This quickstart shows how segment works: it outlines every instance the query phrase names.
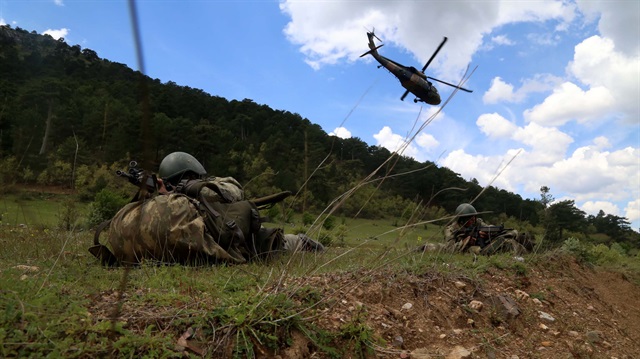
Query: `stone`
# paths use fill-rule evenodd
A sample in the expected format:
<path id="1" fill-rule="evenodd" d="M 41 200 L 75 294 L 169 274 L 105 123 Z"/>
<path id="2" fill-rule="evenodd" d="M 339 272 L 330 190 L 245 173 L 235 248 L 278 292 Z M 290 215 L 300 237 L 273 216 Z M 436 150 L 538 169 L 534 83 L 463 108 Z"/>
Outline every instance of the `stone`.
<path id="1" fill-rule="evenodd" d="M 470 308 L 477 311 L 481 311 L 484 305 L 483 302 L 475 300 L 474 300 L 470 302 L 469 305 Z"/>
<path id="2" fill-rule="evenodd" d="M 549 314 L 545 312 L 539 311 L 539 318 L 550 322 L 554 322 L 555 320 L 555 318 Z"/>
<path id="3" fill-rule="evenodd" d="M 468 350 L 462 346 L 458 345 L 454 347 L 454 348 L 446 357 L 446 359 L 458 359 L 471 358 L 472 353 Z"/>

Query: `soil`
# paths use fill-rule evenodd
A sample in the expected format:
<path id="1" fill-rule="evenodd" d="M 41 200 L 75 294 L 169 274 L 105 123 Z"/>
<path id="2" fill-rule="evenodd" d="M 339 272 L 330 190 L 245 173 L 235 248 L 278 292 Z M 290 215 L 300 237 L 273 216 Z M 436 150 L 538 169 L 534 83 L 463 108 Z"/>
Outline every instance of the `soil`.
<path id="1" fill-rule="evenodd" d="M 274 291 L 289 290 L 316 298 L 318 305 L 302 315 L 306 323 L 342 336 L 327 345 L 349 354 L 344 358 L 411 358 L 415 359 L 438 358 L 454 359 L 461 358 L 594 358 L 623 359 L 640 358 L 640 282 L 637 277 L 631 278 L 620 272 L 612 272 L 577 262 L 572 257 L 564 256 L 557 258 L 548 255 L 534 263 L 526 263 L 521 269 L 490 267 L 473 279 L 457 274 L 454 267 L 442 262 L 442 268 L 427 269 L 422 275 L 396 271 L 364 270 L 352 273 L 335 273 L 302 277 L 290 277 Z M 286 346 L 275 352 L 266 348 L 256 347 L 256 358 L 332 358 L 308 339 L 308 335 L 293 331 Z M 197 334 L 199 329 L 194 327 L 195 333 L 186 332 L 176 341 L 186 354 L 209 357 L 232 357 L 233 343 L 227 340 L 212 343 Z M 125 302 L 122 315 L 129 324 L 142 330 L 148 325 L 144 319 L 151 313 L 158 317 L 169 317 L 159 308 L 132 308 Z M 117 292 L 111 291 L 96 299 L 90 311 L 97 317 L 107 318 L 117 299 Z"/>
<path id="2" fill-rule="evenodd" d="M 304 284 L 317 289 L 328 297 L 335 298 L 334 305 L 327 307 L 314 321 L 316 325 L 336 332 L 345 326 L 365 322 L 373 331 L 372 339 L 379 338 L 384 340 L 365 348 L 364 353 L 352 357 L 404 358 L 640 358 L 640 286 L 622 274 L 600 270 L 564 258 L 560 261 L 527 266 L 526 273 L 519 275 L 506 270 L 492 269 L 475 280 L 448 274 L 398 275 L 383 272 L 322 275 L 304 279 Z M 322 358 L 327 356 L 316 349 L 303 335 L 293 337 L 293 346 L 280 353 L 282 358 Z M 338 343 L 339 348 L 351 347 L 357 354 L 357 342 L 344 337 L 344 343 Z"/>

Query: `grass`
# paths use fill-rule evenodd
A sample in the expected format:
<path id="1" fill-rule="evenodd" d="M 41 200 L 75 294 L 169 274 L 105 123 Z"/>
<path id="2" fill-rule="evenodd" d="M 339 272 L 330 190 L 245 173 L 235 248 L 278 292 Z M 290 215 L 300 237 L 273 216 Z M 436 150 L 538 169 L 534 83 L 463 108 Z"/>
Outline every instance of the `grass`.
<path id="1" fill-rule="evenodd" d="M 54 228 L 58 226 L 62 220 L 61 215 L 64 211 L 69 195 L 61 194 L 55 194 L 36 192 L 21 191 L 21 192 L 3 194 L 0 198 L 0 224 L 13 226 L 24 225 L 32 227 L 45 228 Z M 85 215 L 89 204 L 80 202 L 74 202 L 81 216 Z"/>
<path id="2" fill-rule="evenodd" d="M 234 266 L 198 267 L 143 265 L 135 269 L 104 269 L 87 251 L 93 240 L 91 232 L 57 230 L 57 212 L 63 204 L 63 197 L 37 197 L 28 199 L 16 194 L 2 198 L 3 221 L 0 231 L 0 357 L 173 357 L 196 356 L 201 352 L 227 357 L 273 356 L 291 340 L 291 332 L 303 333 L 326 357 L 365 357 L 371 354 L 368 348 L 383 342 L 365 323 L 365 308 L 333 333 L 314 327 L 310 319 L 332 306 L 336 299 L 323 297 L 316 288 L 303 285 L 282 286 L 283 281 L 330 273 L 388 270 L 400 275 L 404 273 L 421 274 L 436 271 L 444 276 L 480 280 L 483 274 L 498 270 L 525 277 L 530 263 L 535 263 L 535 257 L 523 263 L 507 254 L 488 257 L 453 254 L 415 252 L 414 248 L 428 240 L 433 241 L 441 235 L 440 226 L 414 227 L 400 235 L 393 220 L 348 219 L 343 221 L 347 228 L 343 243 L 337 243 L 322 254 L 304 253 L 282 256 L 267 265 L 258 263 Z M 638 258 L 623 258 L 616 265 L 634 273 L 640 273 Z M 11 210 L 20 210 L 24 219 L 33 220 L 25 226 L 16 226 L 20 221 L 7 222 L 6 218 L 20 218 Z M 189 335 L 189 347 L 177 350 L 177 338 Z M 533 298 L 545 293 L 532 293 Z M 367 279 L 355 276 L 354 281 Z"/>

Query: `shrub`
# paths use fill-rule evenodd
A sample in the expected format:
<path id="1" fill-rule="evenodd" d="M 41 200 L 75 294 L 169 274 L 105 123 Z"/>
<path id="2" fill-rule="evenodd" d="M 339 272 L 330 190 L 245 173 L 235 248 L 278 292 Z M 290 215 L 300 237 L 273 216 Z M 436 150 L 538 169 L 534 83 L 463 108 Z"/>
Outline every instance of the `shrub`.
<path id="1" fill-rule="evenodd" d="M 129 201 L 127 199 L 107 189 L 103 189 L 96 194 L 95 199 L 89 206 L 89 210 L 88 221 L 90 226 L 95 226 L 106 220 L 111 219 L 117 212 L 121 208 Z"/>
<path id="2" fill-rule="evenodd" d="M 618 262 L 622 259 L 622 255 L 618 251 L 610 249 L 610 248 L 603 244 L 599 244 L 589 249 L 589 254 L 595 263 L 600 264 L 610 264 Z"/>
<path id="3" fill-rule="evenodd" d="M 305 212 L 302 217 L 302 221 L 304 226 L 308 226 L 312 224 L 314 222 L 315 218 L 313 215 L 307 212 Z"/>
<path id="4" fill-rule="evenodd" d="M 574 237 L 570 237 L 564 241 L 561 247 L 562 250 L 573 255 L 578 259 L 582 261 L 588 261 L 589 255 L 587 247 L 582 243 L 581 243 L 579 239 Z"/>

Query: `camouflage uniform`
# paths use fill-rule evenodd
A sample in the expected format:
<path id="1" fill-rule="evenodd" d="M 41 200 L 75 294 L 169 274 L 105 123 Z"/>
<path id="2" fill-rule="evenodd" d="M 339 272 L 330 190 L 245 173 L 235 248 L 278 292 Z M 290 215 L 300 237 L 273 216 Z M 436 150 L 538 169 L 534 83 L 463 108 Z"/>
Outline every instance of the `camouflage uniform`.
<path id="1" fill-rule="evenodd" d="M 489 244 L 481 247 L 479 243 L 475 243 L 475 239 L 470 237 L 464 233 L 463 225 L 456 221 L 445 228 L 445 248 L 452 252 L 462 252 L 469 251 L 476 254 L 494 254 L 500 252 L 512 251 L 518 255 L 526 253 L 532 246 L 530 241 L 526 235 L 519 235 L 516 229 L 507 230 L 498 236 L 491 238 Z M 467 228 L 488 226 L 492 226 L 479 218 L 475 218 L 475 223 Z"/>
<path id="2" fill-rule="evenodd" d="M 108 240 L 113 252 L 108 260 L 109 264 L 139 264 L 143 259 L 167 263 L 197 264 L 218 263 L 239 264 L 255 259 L 266 259 L 284 250 L 320 251 L 324 249 L 323 245 L 303 235 L 289 235 L 285 238 L 282 228 L 266 228 L 262 226 L 258 210 L 253 203 L 244 199 L 244 193 L 240 184 L 232 177 L 211 177 L 204 181 L 182 182 L 175 188 L 179 192 L 183 190 L 190 195 L 175 193 L 154 196 L 128 204 L 119 211 L 110 222 Z M 95 244 L 101 252 L 90 251 L 104 262 L 102 255 L 107 248 L 100 245 L 98 239 L 100 229 L 96 234 Z"/>

